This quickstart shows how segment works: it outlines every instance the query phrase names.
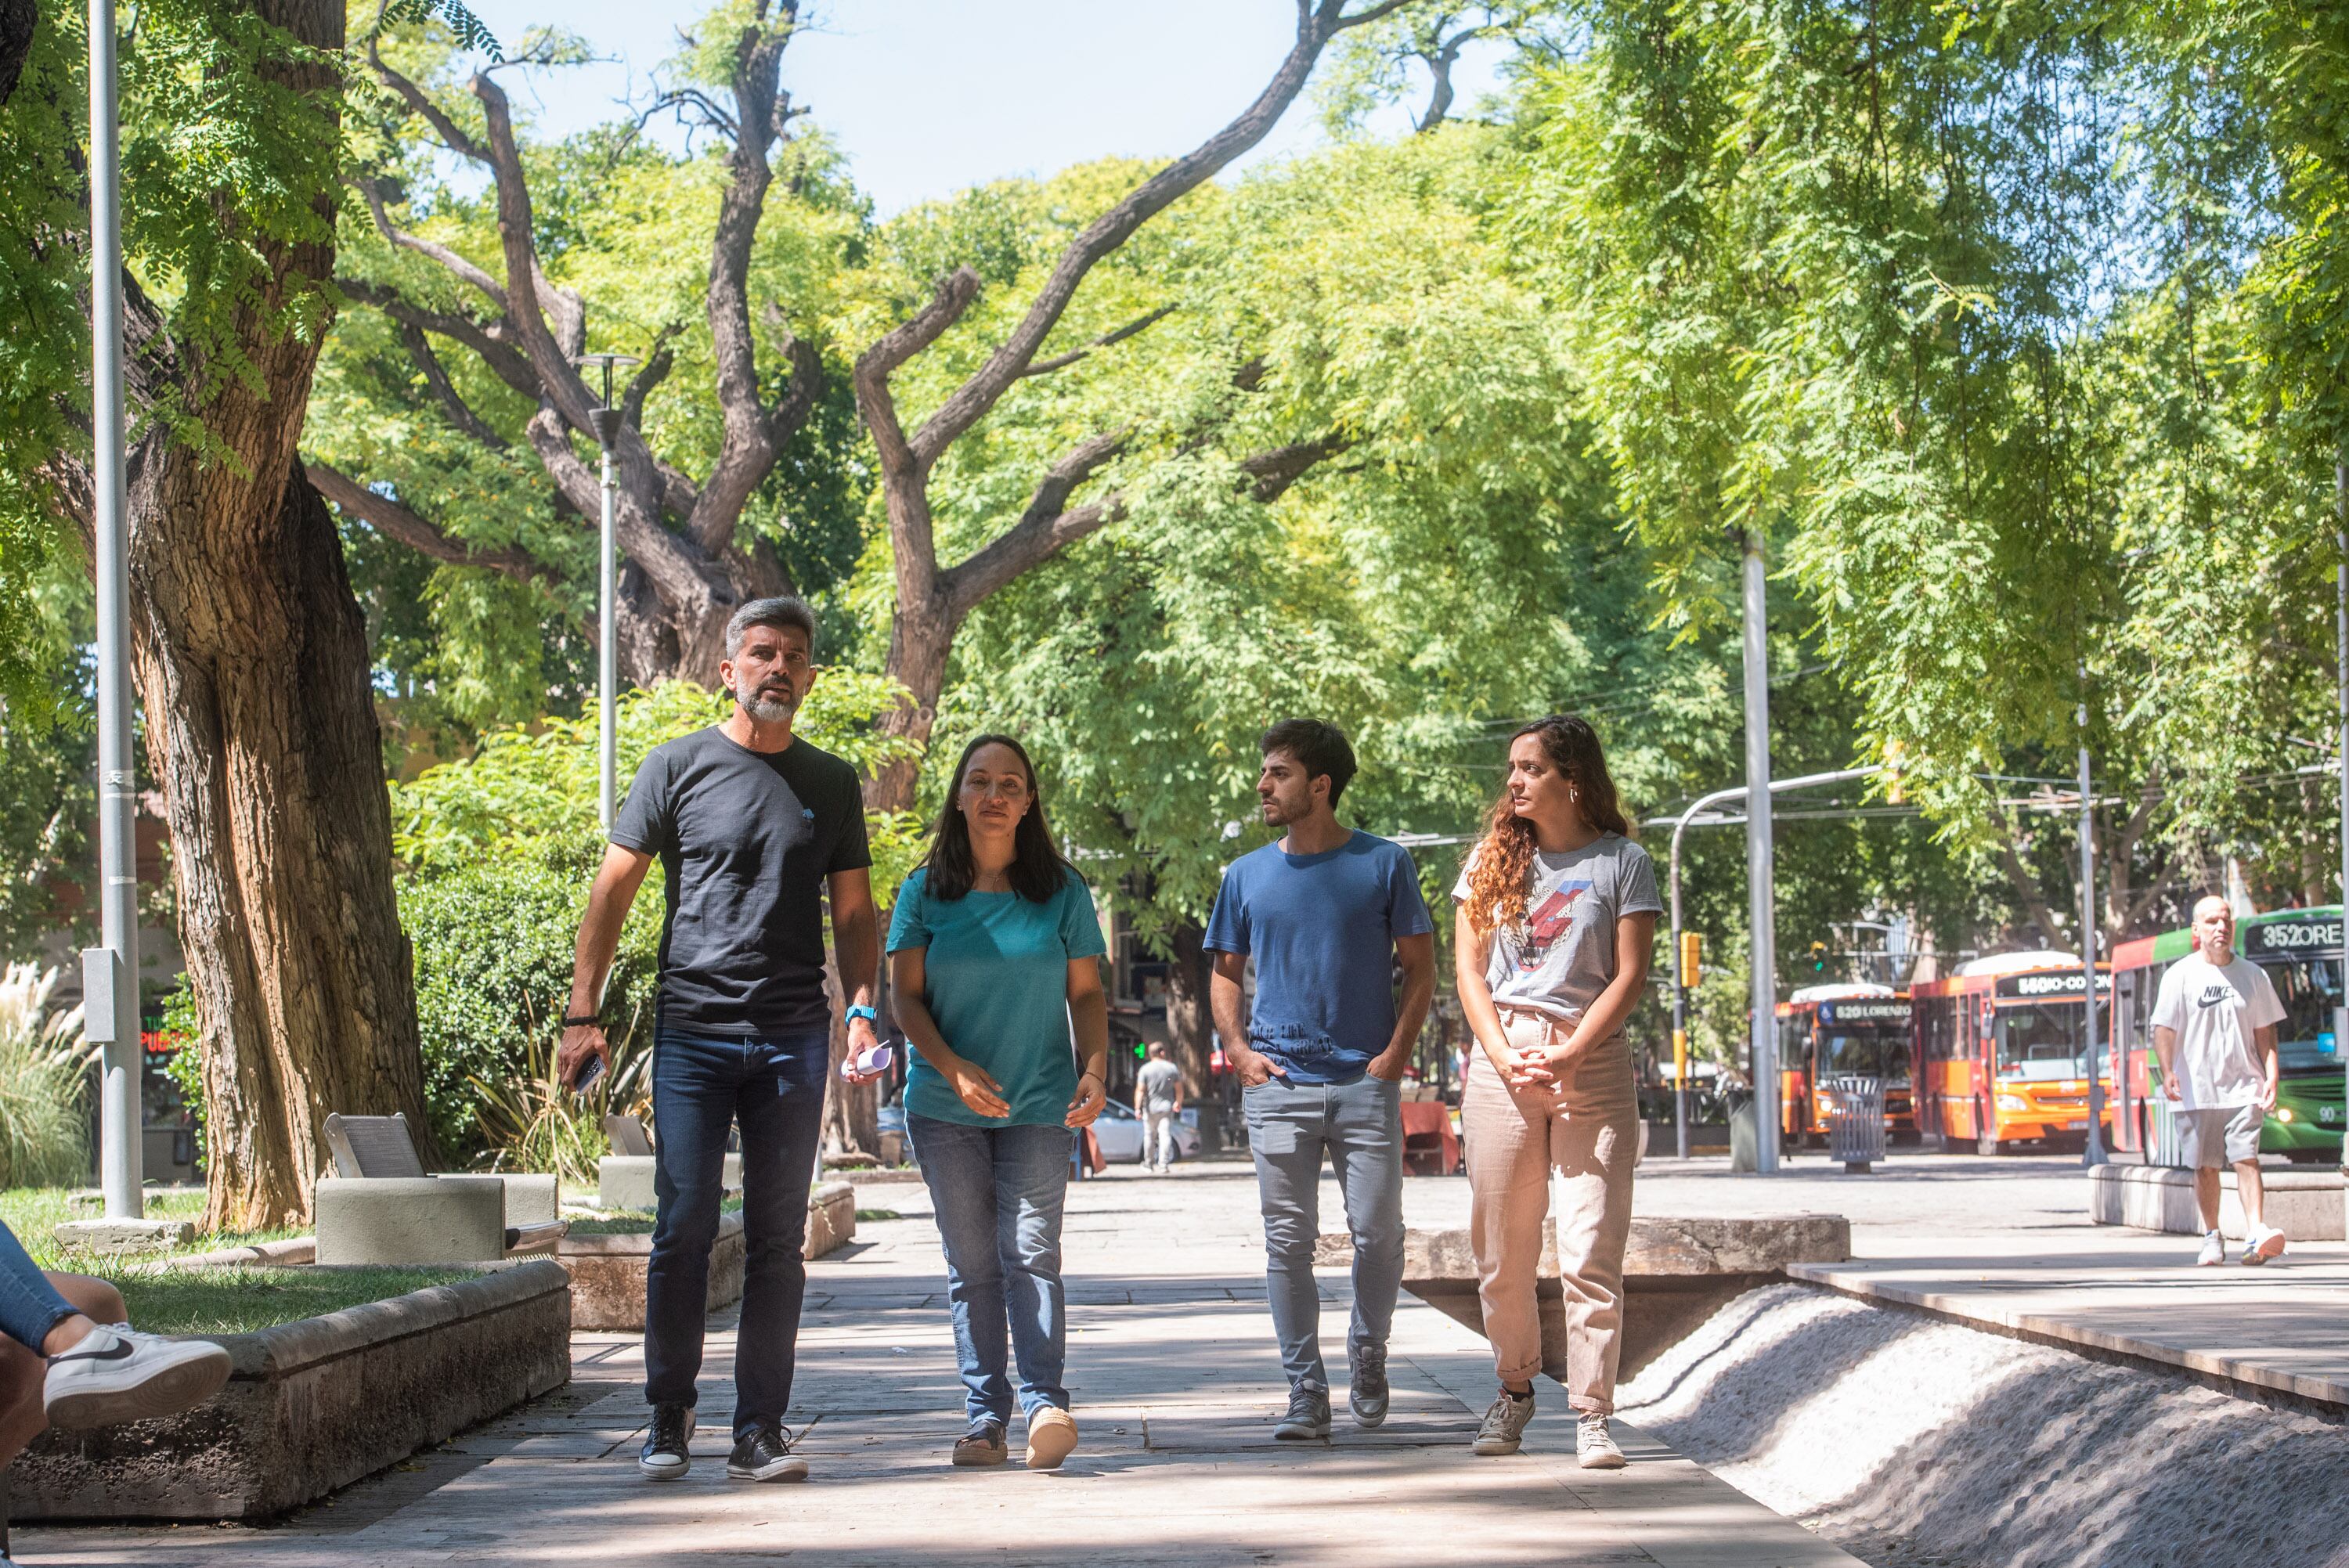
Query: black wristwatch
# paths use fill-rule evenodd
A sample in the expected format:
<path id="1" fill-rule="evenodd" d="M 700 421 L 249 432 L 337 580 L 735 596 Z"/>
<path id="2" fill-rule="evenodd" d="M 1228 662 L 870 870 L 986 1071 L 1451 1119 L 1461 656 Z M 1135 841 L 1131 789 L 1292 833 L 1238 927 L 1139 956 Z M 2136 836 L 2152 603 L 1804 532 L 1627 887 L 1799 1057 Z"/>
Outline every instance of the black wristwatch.
<path id="1" fill-rule="evenodd" d="M 600 1018 L 595 1016 L 575 1016 L 567 1015 L 563 1017 L 561 1026 L 566 1029 L 578 1026 L 600 1026 Z"/>

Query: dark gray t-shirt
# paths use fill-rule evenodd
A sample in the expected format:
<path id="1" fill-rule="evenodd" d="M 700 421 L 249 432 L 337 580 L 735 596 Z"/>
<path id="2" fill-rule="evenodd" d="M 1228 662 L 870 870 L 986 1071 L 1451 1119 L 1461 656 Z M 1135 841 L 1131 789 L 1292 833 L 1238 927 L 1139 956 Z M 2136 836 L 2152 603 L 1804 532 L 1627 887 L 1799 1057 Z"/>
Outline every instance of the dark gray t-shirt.
<path id="1" fill-rule="evenodd" d="M 609 835 L 613 843 L 660 857 L 668 908 L 660 945 L 660 1027 L 691 1033 L 760 1036 L 827 1027 L 830 1006 L 823 988 L 823 892 L 828 874 L 871 865 L 858 780 L 851 765 L 800 738 L 779 753 L 751 752 L 713 727 L 655 748 L 637 771 Z"/>
<path id="2" fill-rule="evenodd" d="M 1536 851 L 1523 922 L 1495 931 L 1485 975 L 1495 1004 L 1545 1011 L 1568 1023 L 1576 1022 L 1615 976 L 1617 963 L 1616 923 L 1622 915 L 1661 912 L 1651 861 L 1639 843 L 1609 832 L 1580 850 L 1557 854 Z M 1473 851 L 1454 891 L 1454 899 L 1466 902 Z"/>

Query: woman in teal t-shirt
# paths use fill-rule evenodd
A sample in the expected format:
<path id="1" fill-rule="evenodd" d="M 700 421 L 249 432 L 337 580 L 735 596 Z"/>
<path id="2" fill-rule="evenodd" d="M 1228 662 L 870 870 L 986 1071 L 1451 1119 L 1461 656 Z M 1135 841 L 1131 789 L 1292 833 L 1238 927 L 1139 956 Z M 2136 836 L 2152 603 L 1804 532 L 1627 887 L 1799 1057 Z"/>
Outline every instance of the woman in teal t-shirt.
<path id="1" fill-rule="evenodd" d="M 1060 1274 L 1061 1212 L 1076 1130 L 1094 1120 L 1105 1099 L 1107 1008 L 1097 960 L 1106 951 L 1090 892 L 1053 846 L 1027 753 L 1011 737 L 982 734 L 961 754 L 926 859 L 899 889 L 889 939 L 893 1008 L 915 1051 L 905 1094 L 908 1135 L 930 1192 L 948 1267 L 950 1302 L 968 1425 L 952 1450 L 957 1466 L 1004 1463 L 1014 1388 L 1007 1372 L 1007 1327 L 1026 1422 L 1028 1468 L 1055 1469 L 1078 1444 L 1065 1387 L 1065 1295 Z"/>

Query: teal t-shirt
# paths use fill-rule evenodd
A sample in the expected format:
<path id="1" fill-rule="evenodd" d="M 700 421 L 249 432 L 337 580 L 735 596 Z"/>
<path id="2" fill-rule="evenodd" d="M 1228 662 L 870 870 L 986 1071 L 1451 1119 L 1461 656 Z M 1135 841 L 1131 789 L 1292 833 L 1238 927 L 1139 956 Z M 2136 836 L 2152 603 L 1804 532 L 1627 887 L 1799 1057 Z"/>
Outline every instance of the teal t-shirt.
<path id="1" fill-rule="evenodd" d="M 948 1083 L 916 1051 L 911 1055 L 904 1104 L 910 1114 L 974 1126 L 1063 1125 L 1078 1077 L 1066 998 L 1069 962 L 1106 953 L 1091 892 L 1071 870 L 1052 900 L 1040 905 L 1014 892 L 973 892 L 952 903 L 929 896 L 923 870 L 906 878 L 897 895 L 887 945 L 890 953 L 925 947 L 925 1002 L 948 1047 L 994 1077 L 1011 1109 L 1009 1119 L 986 1119 L 970 1110 Z"/>

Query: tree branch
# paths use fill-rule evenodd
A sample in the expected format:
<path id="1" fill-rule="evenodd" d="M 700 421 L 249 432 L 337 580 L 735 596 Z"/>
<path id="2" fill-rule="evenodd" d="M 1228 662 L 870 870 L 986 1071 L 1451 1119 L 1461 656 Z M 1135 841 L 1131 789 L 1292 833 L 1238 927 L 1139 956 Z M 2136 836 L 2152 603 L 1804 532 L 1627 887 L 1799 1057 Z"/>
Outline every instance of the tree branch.
<path id="1" fill-rule="evenodd" d="M 391 222 L 377 181 L 362 178 L 355 181 L 378 231 L 388 243 L 429 258 L 462 282 L 482 293 L 502 314 L 508 310 L 507 292 L 488 273 L 452 249 L 402 230 Z"/>
<path id="2" fill-rule="evenodd" d="M 1030 365 L 1019 373 L 1021 377 L 1042 376 L 1073 365 L 1098 349 L 1108 347 L 1136 335 L 1179 308 L 1178 303 L 1169 303 L 1121 327 L 1094 339 L 1091 343 L 1064 354 Z"/>
<path id="3" fill-rule="evenodd" d="M 414 82 L 384 62 L 379 55 L 379 29 L 367 39 L 367 59 L 376 75 L 425 120 L 446 148 L 471 160 L 489 166 L 493 162 L 488 149 L 464 130 Z"/>
<path id="4" fill-rule="evenodd" d="M 543 579 L 553 581 L 556 575 L 527 552 L 518 549 L 483 550 L 456 541 L 408 508 L 359 484 L 329 465 L 305 459 L 305 469 L 312 485 L 340 510 L 360 520 L 378 533 L 440 562 L 494 571 L 523 583 Z"/>
<path id="5" fill-rule="evenodd" d="M 970 556 L 941 574 L 941 595 L 952 618 L 957 621 L 989 595 L 1068 545 L 1123 514 L 1122 493 L 1071 511 L 1066 504 L 1072 492 L 1123 450 L 1133 434 L 1130 426 L 1091 438 L 1056 462 L 1038 487 L 1019 521 Z"/>
<path id="6" fill-rule="evenodd" d="M 1240 469 L 1254 480 L 1251 494 L 1257 502 L 1268 503 L 1278 499 L 1315 466 L 1357 444 L 1352 438 L 1334 430 L 1320 437 L 1254 454 L 1239 462 Z"/>
<path id="7" fill-rule="evenodd" d="M 532 201 L 513 129 L 509 101 L 504 92 L 488 75 L 477 73 L 471 79 L 472 91 L 484 107 L 508 294 L 507 317 L 512 322 L 519 345 L 537 372 L 546 397 L 574 430 L 589 431 L 594 403 L 574 361 L 585 347 L 585 311 L 577 294 L 555 288 L 543 274 L 536 253 Z"/>
<path id="8" fill-rule="evenodd" d="M 485 325 L 463 315 L 436 311 L 417 305 L 389 287 L 359 280 L 337 277 L 336 285 L 350 299 L 382 311 L 396 323 L 413 325 L 458 342 L 473 351 L 503 383 L 536 402 L 543 395 L 543 387 L 533 368 L 509 341 L 510 324 L 502 321 Z"/>
<path id="9" fill-rule="evenodd" d="M 498 451 L 507 450 L 510 444 L 474 412 L 457 391 L 433 348 L 424 329 L 411 323 L 402 322 L 398 325 L 402 344 L 439 402 L 450 424 L 462 433 Z"/>

